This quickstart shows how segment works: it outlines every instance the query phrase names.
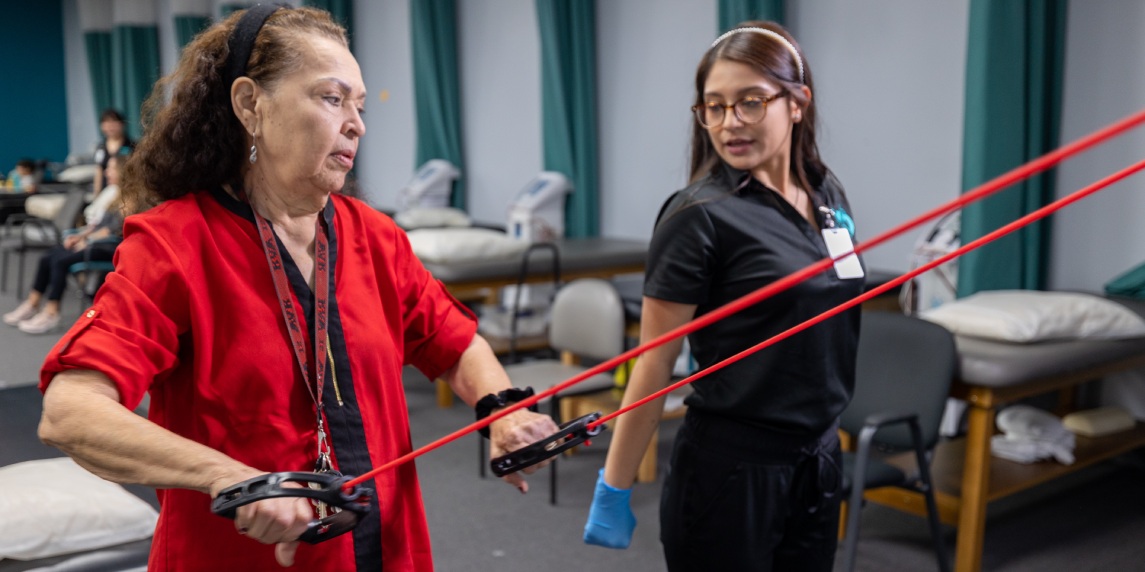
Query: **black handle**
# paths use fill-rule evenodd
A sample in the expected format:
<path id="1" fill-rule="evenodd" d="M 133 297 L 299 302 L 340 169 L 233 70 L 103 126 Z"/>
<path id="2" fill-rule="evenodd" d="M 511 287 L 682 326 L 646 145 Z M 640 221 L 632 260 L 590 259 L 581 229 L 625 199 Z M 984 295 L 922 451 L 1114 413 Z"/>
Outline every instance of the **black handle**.
<path id="1" fill-rule="evenodd" d="M 225 488 L 212 502 L 211 509 L 214 514 L 234 520 L 238 508 L 251 503 L 274 498 L 307 498 L 316 500 L 341 510 L 329 516 L 310 522 L 306 531 L 298 539 L 313 545 L 352 530 L 370 510 L 372 490 L 357 486 L 348 491 L 343 490 L 345 484 L 353 478 L 336 473 L 278 472 L 259 476 Z M 283 486 L 291 482 L 302 486 Z"/>
<path id="2" fill-rule="evenodd" d="M 595 412 L 561 425 L 560 430 L 546 438 L 491 460 L 490 464 L 492 472 L 499 477 L 533 466 L 562 452 L 578 445 L 603 432 L 604 425 L 589 427 L 589 424 L 601 418 L 601 412 Z"/>

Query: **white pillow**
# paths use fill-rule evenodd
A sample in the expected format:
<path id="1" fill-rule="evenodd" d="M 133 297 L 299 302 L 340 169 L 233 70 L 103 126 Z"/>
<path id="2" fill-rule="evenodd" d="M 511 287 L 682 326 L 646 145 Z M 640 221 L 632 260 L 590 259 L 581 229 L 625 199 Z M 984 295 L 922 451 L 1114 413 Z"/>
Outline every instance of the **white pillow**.
<path id="1" fill-rule="evenodd" d="M 107 547 L 148 538 L 153 534 L 158 515 L 152 507 L 117 484 L 106 481 L 83 469 L 67 457 L 18 463 L 0 469 L 0 558 L 27 560 Z"/>
<path id="2" fill-rule="evenodd" d="M 97 164 L 83 164 L 67 168 L 55 176 L 57 181 L 67 183 L 87 183 L 93 181 L 98 168 Z"/>
<path id="3" fill-rule="evenodd" d="M 1145 336 L 1145 319 L 1121 305 L 1094 295 L 1077 293 L 1028 291 L 1023 289 L 981 292 L 921 313 L 921 317 L 941 325 L 958 335 L 1014 342 L 1028 342 L 1069 339 L 1113 339 Z"/>
<path id="4" fill-rule="evenodd" d="M 30 196 L 25 200 L 25 212 L 29 215 L 42 219 L 51 220 L 56 217 L 66 200 L 66 194 L 53 193 L 51 194 L 38 194 Z"/>
<path id="5" fill-rule="evenodd" d="M 465 212 L 455 208 L 447 207 L 416 207 L 399 213 L 393 218 L 400 227 L 407 229 L 430 228 L 439 227 L 471 227 L 471 220 Z"/>
<path id="6" fill-rule="evenodd" d="M 421 261 L 442 263 L 511 258 L 521 255 L 529 245 L 526 241 L 514 239 L 502 232 L 483 228 L 436 228 L 409 231 L 408 236 L 414 253 Z"/>

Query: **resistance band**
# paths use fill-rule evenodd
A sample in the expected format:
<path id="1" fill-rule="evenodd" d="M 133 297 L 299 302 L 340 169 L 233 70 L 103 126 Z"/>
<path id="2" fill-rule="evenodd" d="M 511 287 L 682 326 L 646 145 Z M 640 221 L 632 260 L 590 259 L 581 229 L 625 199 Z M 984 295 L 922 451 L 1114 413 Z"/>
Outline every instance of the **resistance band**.
<path id="1" fill-rule="evenodd" d="M 589 427 L 600 425 L 626 412 L 697 380 L 710 373 L 721 369 L 757 352 L 883 293 L 925 272 L 1047 216 L 1081 199 L 1145 169 L 1145 161 L 1141 161 L 1034 211 L 953 251 L 845 302 L 717 363 L 684 379 L 599 419 L 589 423 Z"/>
<path id="2" fill-rule="evenodd" d="M 621 354 L 531 397 L 511 405 L 483 419 L 462 428 L 346 482 L 345 486 L 349 488 L 364 482 L 385 471 L 487 426 L 516 410 L 531 406 L 592 376 L 610 370 L 647 351 L 695 331 L 792 287 L 831 267 L 835 261 L 865 251 L 947 213 L 993 194 L 1014 183 L 1039 173 L 1077 154 L 1133 128 L 1145 122 L 1145 109 L 1016 168 L 964 194 L 952 201 L 857 245 L 852 252 L 841 253 L 837 258 L 825 258 Z M 932 262 L 869 291 L 844 304 L 708 368 L 626 407 L 590 423 L 593 427 L 732 363 L 900 284 L 921 273 L 1047 215 L 1134 173 L 1145 167 L 1145 162 L 1128 168 L 1037 210 Z"/>

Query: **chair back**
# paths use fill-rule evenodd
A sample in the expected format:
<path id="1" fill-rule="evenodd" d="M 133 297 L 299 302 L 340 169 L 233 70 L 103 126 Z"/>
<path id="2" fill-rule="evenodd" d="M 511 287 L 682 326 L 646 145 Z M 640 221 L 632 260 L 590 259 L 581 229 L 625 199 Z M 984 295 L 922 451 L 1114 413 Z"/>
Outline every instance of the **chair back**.
<path id="1" fill-rule="evenodd" d="M 86 192 L 81 186 L 72 186 L 66 193 L 65 201 L 53 221 L 57 229 L 61 231 L 70 229 L 74 227 L 83 209 Z"/>
<path id="2" fill-rule="evenodd" d="M 614 286 L 608 281 L 592 278 L 574 280 L 563 286 L 557 291 L 552 307 L 549 340 L 551 346 L 559 351 L 567 351 L 581 357 L 603 360 L 617 356 L 624 351 L 624 339 L 625 319 L 623 303 Z"/>
<path id="3" fill-rule="evenodd" d="M 867 417 L 875 413 L 914 413 L 918 415 L 924 449 L 929 450 L 937 443 L 940 423 L 951 383 L 958 374 L 959 360 L 953 335 L 946 329 L 934 323 L 892 312 L 871 311 L 863 313 L 857 356 L 855 387 L 853 399 L 841 416 L 840 423 L 842 430 L 857 436 Z M 911 445 L 909 429 L 900 424 L 880 430 L 874 437 L 874 442 L 897 449 L 910 449 Z"/>

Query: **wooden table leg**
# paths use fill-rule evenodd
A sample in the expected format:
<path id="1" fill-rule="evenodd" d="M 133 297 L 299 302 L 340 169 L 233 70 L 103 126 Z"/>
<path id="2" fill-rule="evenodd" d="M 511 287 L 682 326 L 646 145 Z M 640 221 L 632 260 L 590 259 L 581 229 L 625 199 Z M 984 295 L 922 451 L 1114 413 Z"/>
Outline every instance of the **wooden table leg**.
<path id="1" fill-rule="evenodd" d="M 657 428 L 650 441 L 643 457 L 638 467 L 636 481 L 640 483 L 648 483 L 655 482 L 657 473 L 658 435 L 659 431 Z"/>
<path id="2" fill-rule="evenodd" d="M 995 413 L 992 393 L 986 388 L 974 388 L 969 396 L 968 425 L 962 484 L 960 510 L 955 559 L 955 571 L 960 572 L 979 572 L 981 568 L 990 467 L 990 440 L 993 434 Z"/>
<path id="3" fill-rule="evenodd" d="M 450 385 L 441 379 L 435 381 L 435 387 L 436 391 L 437 403 L 440 408 L 450 408 L 453 404 L 453 393 Z"/>

